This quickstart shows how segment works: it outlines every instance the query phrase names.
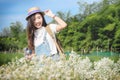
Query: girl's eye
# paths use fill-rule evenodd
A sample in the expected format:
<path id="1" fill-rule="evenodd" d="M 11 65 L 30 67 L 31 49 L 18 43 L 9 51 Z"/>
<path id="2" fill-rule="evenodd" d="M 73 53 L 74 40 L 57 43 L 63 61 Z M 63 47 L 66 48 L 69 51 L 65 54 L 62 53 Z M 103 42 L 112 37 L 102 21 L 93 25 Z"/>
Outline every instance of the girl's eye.
<path id="1" fill-rule="evenodd" d="M 38 20 L 39 19 L 42 17 L 38 16 Z"/>

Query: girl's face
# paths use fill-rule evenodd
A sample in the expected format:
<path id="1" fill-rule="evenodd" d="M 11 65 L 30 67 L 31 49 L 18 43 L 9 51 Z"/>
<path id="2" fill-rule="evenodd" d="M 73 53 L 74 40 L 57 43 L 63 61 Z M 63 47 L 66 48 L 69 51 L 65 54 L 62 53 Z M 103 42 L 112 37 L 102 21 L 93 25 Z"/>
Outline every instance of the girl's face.
<path id="1" fill-rule="evenodd" d="M 34 25 L 37 29 L 38 28 L 42 27 L 43 19 L 41 14 L 37 13 L 35 14 Z"/>

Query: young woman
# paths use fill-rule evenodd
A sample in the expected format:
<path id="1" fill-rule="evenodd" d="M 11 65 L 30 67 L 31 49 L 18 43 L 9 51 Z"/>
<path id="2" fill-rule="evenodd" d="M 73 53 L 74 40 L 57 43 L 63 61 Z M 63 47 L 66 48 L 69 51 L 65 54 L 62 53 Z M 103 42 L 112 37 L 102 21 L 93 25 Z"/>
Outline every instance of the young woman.
<path id="1" fill-rule="evenodd" d="M 31 51 L 32 49 L 32 54 L 26 57 L 31 59 L 34 55 L 47 55 L 45 56 L 57 55 L 58 52 L 57 51 L 56 45 L 55 44 L 48 32 L 47 32 L 45 28 L 47 25 L 46 21 L 45 20 L 44 15 L 46 15 L 54 19 L 57 23 L 58 24 L 49 24 L 49 26 L 51 30 L 54 35 L 55 38 L 55 34 L 66 27 L 67 25 L 62 19 L 58 17 L 54 14 L 53 14 L 51 10 L 42 11 L 37 7 L 33 7 L 29 9 L 28 12 L 28 16 L 26 17 L 27 23 L 27 29 L 28 43 L 28 47 Z"/>

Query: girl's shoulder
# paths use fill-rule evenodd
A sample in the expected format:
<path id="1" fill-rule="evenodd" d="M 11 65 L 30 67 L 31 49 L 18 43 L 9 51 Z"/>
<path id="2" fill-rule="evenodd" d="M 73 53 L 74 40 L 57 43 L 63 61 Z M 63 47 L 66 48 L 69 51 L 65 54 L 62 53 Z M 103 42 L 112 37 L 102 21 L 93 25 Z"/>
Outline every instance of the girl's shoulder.
<path id="1" fill-rule="evenodd" d="M 52 31 L 52 32 L 56 33 L 58 31 L 56 30 L 57 24 L 48 24 L 48 25 Z"/>
<path id="2" fill-rule="evenodd" d="M 56 27 L 58 25 L 56 24 L 51 23 L 47 25 L 50 27 Z"/>

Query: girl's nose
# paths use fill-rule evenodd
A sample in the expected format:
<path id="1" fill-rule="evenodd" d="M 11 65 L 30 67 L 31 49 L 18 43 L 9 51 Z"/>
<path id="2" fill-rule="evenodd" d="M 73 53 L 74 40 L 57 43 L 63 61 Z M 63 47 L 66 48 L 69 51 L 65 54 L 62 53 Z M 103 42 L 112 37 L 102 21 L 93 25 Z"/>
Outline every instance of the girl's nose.
<path id="1" fill-rule="evenodd" d="M 35 21 L 36 23 L 40 21 L 38 20 L 37 18 Z"/>

